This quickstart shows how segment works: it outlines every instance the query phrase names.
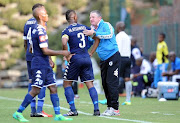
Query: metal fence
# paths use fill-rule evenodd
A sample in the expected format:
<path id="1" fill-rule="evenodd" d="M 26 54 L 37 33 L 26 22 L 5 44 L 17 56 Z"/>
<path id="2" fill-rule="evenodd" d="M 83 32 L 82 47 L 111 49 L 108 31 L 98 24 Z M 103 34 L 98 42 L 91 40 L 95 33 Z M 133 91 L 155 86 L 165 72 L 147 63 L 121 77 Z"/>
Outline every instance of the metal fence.
<path id="1" fill-rule="evenodd" d="M 144 51 L 144 54 L 149 54 L 153 51 L 156 51 L 156 49 L 158 41 L 158 34 L 161 32 L 165 33 L 166 35 L 165 43 L 166 41 L 168 48 L 169 51 L 176 51 L 174 52 L 178 55 L 176 56 L 180 56 L 180 43 L 179 39 L 180 39 L 179 37 L 180 33 L 180 28 L 179 24 L 175 23 L 176 24 L 163 24 L 158 26 L 144 27 L 144 49 L 143 47 Z"/>

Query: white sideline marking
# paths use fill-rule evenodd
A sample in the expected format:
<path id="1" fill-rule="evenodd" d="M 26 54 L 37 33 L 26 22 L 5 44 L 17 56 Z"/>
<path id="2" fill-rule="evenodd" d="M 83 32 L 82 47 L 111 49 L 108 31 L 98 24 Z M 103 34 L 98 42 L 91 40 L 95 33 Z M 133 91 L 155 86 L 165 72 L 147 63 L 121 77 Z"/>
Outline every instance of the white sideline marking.
<path id="1" fill-rule="evenodd" d="M 127 121 L 139 123 L 153 123 L 151 122 L 146 121 L 136 120 L 126 119 L 113 117 L 105 116 L 98 116 L 101 117 L 108 119 L 118 120 Z M 17 101 L 22 102 L 23 100 L 11 98 L 5 97 L 0 96 L 0 99 L 6 100 Z M 88 115 L 92 116 L 92 114 L 83 112 L 78 110 L 78 113 L 81 114 Z M 60 107 L 62 110 L 69 111 L 69 109 L 68 108 Z M 44 104 L 44 106 L 50 107 L 54 107 L 53 106 L 48 104 Z"/>

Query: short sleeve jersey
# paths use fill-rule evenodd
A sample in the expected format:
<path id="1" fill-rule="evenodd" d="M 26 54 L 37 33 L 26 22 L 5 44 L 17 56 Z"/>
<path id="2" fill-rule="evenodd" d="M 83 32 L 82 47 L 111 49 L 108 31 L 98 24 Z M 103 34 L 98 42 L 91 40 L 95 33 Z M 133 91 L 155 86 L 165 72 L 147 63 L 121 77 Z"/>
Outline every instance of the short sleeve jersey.
<path id="1" fill-rule="evenodd" d="M 25 23 L 24 28 L 24 34 L 23 39 L 26 40 L 27 40 L 27 44 L 26 57 L 26 61 L 31 61 L 32 59 L 32 55 L 29 51 L 30 44 L 32 43 L 32 39 L 31 32 L 34 27 L 37 23 L 36 19 L 33 17 L 31 18 Z"/>
<path id="2" fill-rule="evenodd" d="M 158 64 L 167 63 L 169 62 L 167 57 L 165 56 L 168 55 L 168 49 L 167 45 L 165 41 L 161 41 L 163 42 L 159 42 L 157 45 L 156 57 L 157 57 Z"/>
<path id="3" fill-rule="evenodd" d="M 172 71 L 180 70 L 180 58 L 176 57 L 174 62 L 171 63 L 172 69 Z"/>
<path id="4" fill-rule="evenodd" d="M 49 62 L 49 57 L 48 55 L 44 55 L 43 52 L 41 48 L 49 47 L 48 46 L 48 37 L 46 31 L 46 29 L 41 25 L 37 24 L 32 31 L 32 35 L 33 49 L 33 54 L 32 65 L 32 69 L 35 68 L 45 68 L 50 67 Z"/>
<path id="5" fill-rule="evenodd" d="M 83 30 L 87 30 L 86 29 L 90 30 L 90 28 L 84 25 L 76 23 L 72 23 L 74 24 L 69 25 L 67 28 L 62 31 L 62 38 L 64 38 L 64 37 L 68 39 L 68 43 L 69 45 L 70 51 L 72 54 L 76 54 L 77 55 L 73 56 L 75 58 L 84 57 L 88 56 L 89 58 L 88 49 L 88 36 L 86 36 L 83 34 Z"/>

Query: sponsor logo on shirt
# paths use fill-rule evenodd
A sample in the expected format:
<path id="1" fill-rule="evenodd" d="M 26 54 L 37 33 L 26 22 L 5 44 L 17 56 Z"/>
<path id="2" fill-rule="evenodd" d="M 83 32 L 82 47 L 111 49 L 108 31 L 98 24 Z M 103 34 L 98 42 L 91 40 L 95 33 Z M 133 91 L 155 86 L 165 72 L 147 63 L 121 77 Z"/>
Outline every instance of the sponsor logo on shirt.
<path id="1" fill-rule="evenodd" d="M 40 42 L 42 42 L 46 41 L 46 36 L 39 36 Z"/>

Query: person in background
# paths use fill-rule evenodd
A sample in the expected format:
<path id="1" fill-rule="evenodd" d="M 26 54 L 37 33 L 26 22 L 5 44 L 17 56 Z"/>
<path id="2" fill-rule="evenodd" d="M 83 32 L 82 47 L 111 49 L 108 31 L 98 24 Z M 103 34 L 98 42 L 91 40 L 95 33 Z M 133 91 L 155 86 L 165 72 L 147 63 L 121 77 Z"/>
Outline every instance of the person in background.
<path id="1" fill-rule="evenodd" d="M 151 86 L 151 87 L 156 88 L 157 88 L 157 83 L 160 81 L 167 81 L 167 77 L 165 75 L 163 78 L 162 74 L 163 72 L 167 72 L 168 64 L 169 64 L 168 55 L 168 48 L 166 42 L 164 41 L 166 37 L 167 36 L 163 33 L 160 33 L 158 37 L 159 43 L 158 41 L 156 53 L 156 58 L 158 63 L 157 68 L 154 75 L 154 81 Z"/>
<path id="2" fill-rule="evenodd" d="M 174 51 L 171 51 L 169 54 L 169 58 L 171 62 L 171 71 L 169 72 L 163 72 L 162 75 L 163 76 L 171 77 L 172 75 L 172 80 L 173 82 L 177 82 L 177 79 L 180 79 L 180 58 L 178 57 L 176 57 L 176 55 Z"/>
<path id="3" fill-rule="evenodd" d="M 119 51 L 121 55 L 121 60 L 120 77 L 122 77 L 123 78 L 125 82 L 126 94 L 126 101 L 121 104 L 123 105 L 131 105 L 131 101 L 130 98 L 131 100 L 132 84 L 130 79 L 131 65 L 131 61 L 130 57 L 131 53 L 131 42 L 129 36 L 124 32 L 125 28 L 125 26 L 124 22 L 117 22 L 116 25 L 116 32 L 117 30 L 116 40 L 118 45 Z"/>

